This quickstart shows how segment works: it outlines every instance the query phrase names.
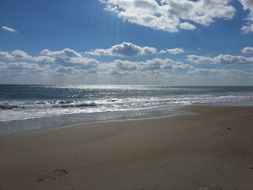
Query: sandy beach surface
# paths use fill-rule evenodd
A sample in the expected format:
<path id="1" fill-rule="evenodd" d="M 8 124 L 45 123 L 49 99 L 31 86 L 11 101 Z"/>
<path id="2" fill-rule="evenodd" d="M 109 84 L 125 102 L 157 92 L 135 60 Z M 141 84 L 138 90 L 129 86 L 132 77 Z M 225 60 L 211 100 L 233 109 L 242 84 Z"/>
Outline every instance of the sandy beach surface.
<path id="1" fill-rule="evenodd" d="M 189 106 L 182 109 L 193 114 L 170 117 L 127 121 L 118 121 L 95 124 L 86 124 L 70 127 L 4 137 L 0 137 L 0 190 L 7 190 L 82 190 L 192 190 L 253 190 L 253 107 L 205 106 Z"/>

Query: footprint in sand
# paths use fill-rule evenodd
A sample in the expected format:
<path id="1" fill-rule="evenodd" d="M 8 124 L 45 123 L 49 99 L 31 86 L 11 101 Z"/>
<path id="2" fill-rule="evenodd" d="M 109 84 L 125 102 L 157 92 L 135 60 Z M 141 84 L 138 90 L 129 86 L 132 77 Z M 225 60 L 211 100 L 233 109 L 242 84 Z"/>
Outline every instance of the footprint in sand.
<path id="1" fill-rule="evenodd" d="M 56 180 L 57 178 L 61 178 L 70 174 L 69 173 L 66 169 L 56 169 L 54 170 L 49 174 L 44 175 L 39 177 L 36 181 L 37 182 L 42 182 L 46 180 Z"/>

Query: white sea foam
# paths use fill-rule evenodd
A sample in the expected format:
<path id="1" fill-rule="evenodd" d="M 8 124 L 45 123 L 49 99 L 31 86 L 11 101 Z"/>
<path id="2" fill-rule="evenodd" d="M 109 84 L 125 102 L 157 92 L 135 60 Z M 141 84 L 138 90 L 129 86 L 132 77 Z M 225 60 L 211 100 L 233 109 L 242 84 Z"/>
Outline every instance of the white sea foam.
<path id="1" fill-rule="evenodd" d="M 208 94 L 200 95 L 188 95 L 180 94 L 182 95 L 166 96 L 140 97 L 110 98 L 87 100 L 46 100 L 42 101 L 36 100 L 28 100 L 24 101 L 22 100 L 0 101 L 0 122 L 5 121 L 20 120 L 36 118 L 49 117 L 69 114 L 86 113 L 91 113 L 112 112 L 119 111 L 140 110 L 144 110 L 156 108 L 167 109 L 171 106 L 178 106 L 196 104 L 208 104 L 213 103 L 217 104 L 222 103 L 234 103 L 244 101 L 253 101 L 253 95 L 206 95 Z"/>

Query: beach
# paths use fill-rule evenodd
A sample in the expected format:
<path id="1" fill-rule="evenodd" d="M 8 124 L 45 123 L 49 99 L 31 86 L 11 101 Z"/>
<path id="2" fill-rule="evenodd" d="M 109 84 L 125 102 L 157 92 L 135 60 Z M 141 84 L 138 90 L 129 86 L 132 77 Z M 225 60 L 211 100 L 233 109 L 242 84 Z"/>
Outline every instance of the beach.
<path id="1" fill-rule="evenodd" d="M 190 114 L 168 117 L 106 122 L 83 124 L 55 129 L 51 129 L 7 136 L 0 138 L 0 190 L 27 190 L 31 189 L 36 190 L 54 189 L 69 190 L 79 189 L 86 190 L 114 190 L 153 190 L 158 189 L 171 190 L 231 190 L 235 189 L 244 190 L 253 190 L 253 106 L 187 106 L 181 109 Z"/>
<path id="2" fill-rule="evenodd" d="M 0 174 L 0 190 L 253 190 L 253 0 L 110 0 L 44 1 L 0 0 Z"/>

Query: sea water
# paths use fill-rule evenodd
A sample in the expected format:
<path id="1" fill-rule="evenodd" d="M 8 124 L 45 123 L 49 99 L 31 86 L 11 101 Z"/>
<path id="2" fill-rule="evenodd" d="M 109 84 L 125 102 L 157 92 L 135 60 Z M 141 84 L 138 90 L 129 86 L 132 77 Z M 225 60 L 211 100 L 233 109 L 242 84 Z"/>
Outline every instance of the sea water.
<path id="1" fill-rule="evenodd" d="M 198 104 L 239 105 L 252 105 L 253 101 L 253 87 L 237 86 L 198 86 L 191 87 L 183 86 L 156 86 L 134 85 L 41 85 L 0 85 L 0 136 L 5 135 L 47 128 L 56 127 L 85 122 L 92 122 L 125 119 L 132 119 L 168 115 L 179 113 L 174 109 L 186 105 Z"/>

